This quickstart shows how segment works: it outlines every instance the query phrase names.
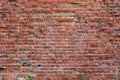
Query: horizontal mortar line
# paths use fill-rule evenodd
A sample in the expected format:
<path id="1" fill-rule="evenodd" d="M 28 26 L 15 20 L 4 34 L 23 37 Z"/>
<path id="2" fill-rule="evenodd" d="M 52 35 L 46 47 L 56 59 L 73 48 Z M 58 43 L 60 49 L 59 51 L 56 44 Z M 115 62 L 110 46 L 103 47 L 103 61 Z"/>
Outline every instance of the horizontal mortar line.
<path id="1" fill-rule="evenodd" d="M 41 44 L 44 43 L 48 43 L 49 44 L 51 45 L 53 44 L 50 44 L 51 43 L 58 43 L 56 42 L 49 42 L 49 43 L 48 42 L 45 42 L 41 41 L 43 42 L 40 44 L 39 44 L 36 42 L 36 44 L 33 45 L 29 45 L 29 42 L 28 45 L 24 44 L 18 45 L 19 44 L 9 45 L 10 44 L 6 45 L 0 45 L 1 46 L 5 47 L 6 46 L 12 46 L 17 47 L 21 46 L 25 47 L 25 46 L 29 47 L 34 46 L 32 47 L 37 47 L 42 46 L 40 47 L 45 46 L 50 46 L 46 44 L 45 45 Z M 62 47 L 67 46 L 71 46 L 68 44 L 62 44 L 64 45 L 60 44 L 59 45 L 59 41 L 58 44 L 55 45 L 55 44 L 54 45 L 55 46 L 64 46 Z M 79 43 L 80 45 L 80 43 L 84 45 L 84 43 L 87 43 L 85 42 L 76 42 L 74 43 Z M 72 45 L 73 46 L 80 46 L 78 44 L 74 45 L 76 44 Z M 21 41 L 24 42 L 28 42 L 26 41 Z M 65 42 L 68 43 L 72 43 L 70 42 Z M 38 41 L 40 42 L 42 42 L 40 41 Z M 8 43 L 7 41 L 6 43 Z M 37 44 L 39 45 L 35 45 Z M 63 42 L 63 41 L 62 40 L 62 42 Z M 17 42 L 16 41 L 16 43 L 17 43 Z"/>
<path id="2" fill-rule="evenodd" d="M 80 52 L 76 53 L 73 52 L 73 54 L 70 53 L 70 55 L 68 55 L 69 52 L 68 53 L 65 53 L 63 55 L 61 53 L 57 53 L 55 52 L 55 55 L 60 55 L 61 54 L 62 56 L 65 56 L 68 57 L 68 56 L 79 56 L 80 55 L 80 56 L 86 56 L 90 54 L 86 54 L 84 52 L 86 52 L 86 51 L 80 51 Z M 9 54 L 9 53 L 6 52 L 6 54 L 10 55 L 10 54 L 18 54 L 18 55 L 23 55 L 23 54 L 31 54 L 31 53 L 22 53 L 22 52 L 28 52 L 28 51 L 22 51 L 22 52 L 20 51 L 21 53 L 18 52 L 17 53 L 14 53 L 12 52 Z M 110 55 L 111 56 L 111 54 L 107 54 L 107 53 L 106 54 L 92 54 L 93 55 L 93 57 L 97 57 L 97 56 L 103 56 L 103 57 L 106 57 L 108 55 L 109 56 Z M 42 53 L 36 52 L 35 53 L 32 53 L 32 54 L 34 54 L 34 55 L 37 54 L 37 55 L 43 55 Z M 44 54 L 51 54 L 52 52 L 49 52 L 49 53 L 44 53 Z M 0 53 L 0 55 L 4 55 L 4 54 Z M 48 55 L 44 55 L 44 57 Z M 31 52 L 30 50 L 29 52 Z M 82 54 L 80 52 L 82 52 Z M 19 54 L 18 53 L 19 53 Z M 68 55 L 68 56 L 67 56 Z M 92 56 L 91 56 L 92 57 Z"/>
<path id="3" fill-rule="evenodd" d="M 0 72 L 0 74 L 13 74 L 17 73 L 18 75 L 18 72 L 16 71 L 12 72 Z M 32 73 L 39 74 L 41 73 L 31 72 L 19 72 L 19 73 L 23 74 Z M 120 74 L 118 73 L 103 73 L 106 74 Z M 63 73 L 61 72 L 58 74 L 65 74 L 63 71 Z M 104 74 L 102 73 L 93 73 L 96 74 Z M 66 73 L 66 77 L 70 74 L 71 73 L 67 74 Z M 78 74 L 82 74 L 84 73 L 80 73 Z M 73 73 L 72 76 L 73 78 Z M 56 74 L 55 72 L 54 74 Z M 52 72 L 52 74 L 53 74 L 53 73 Z"/>
<path id="4" fill-rule="evenodd" d="M 58 70 L 30 70 L 28 71 L 28 70 L 20 70 L 20 71 L 17 71 L 17 72 L 21 72 L 21 71 L 23 72 L 24 71 L 24 72 L 31 72 L 31 73 L 33 72 L 34 73 L 34 72 L 37 73 L 38 72 L 39 73 L 39 72 L 51 72 L 51 73 L 53 72 L 54 73 L 54 72 L 60 72 L 60 73 L 68 73 L 70 72 L 74 74 L 81 74 L 81 73 L 95 73 L 95 74 L 98 73 L 99 75 L 100 73 L 103 74 L 104 73 L 104 74 L 118 74 L 118 72 L 113 72 L 113 73 L 110 72 L 102 72 L 102 71 L 98 71 L 98 72 L 96 71 L 96 72 L 92 71 L 89 72 L 89 71 L 86 71 L 87 72 L 82 71 L 78 73 L 74 73 L 73 70 L 60 70 L 58 71 Z M 4 73 L 8 73 L 11 72 L 10 70 L 9 72 L 4 72 Z M 16 72 L 16 71 L 13 71 L 13 72 Z M 3 73 L 3 72 L 2 73 Z"/>
<path id="5" fill-rule="evenodd" d="M 53 55 L 57 56 L 58 55 L 67 57 L 72 56 L 86 56 L 86 54 L 82 53 L 83 54 L 79 53 L 69 54 L 68 56 L 69 51 L 68 53 L 60 54 L 62 53 L 56 53 Z M 111 57 L 111 54 L 91 54 L 95 56 L 89 56 L 92 57 L 96 57 L 99 56 L 97 57 L 102 56 L 105 57 L 110 55 Z M 50 55 L 45 55 L 40 53 L 35 53 L 37 52 L 33 53 L 32 54 L 33 55 L 37 54 L 37 56 L 42 56 L 43 55 L 43 57 L 46 57 Z M 21 55 L 25 54 L 24 56 L 26 56 L 26 54 L 31 54 L 32 53 L 18 53 L 20 54 L 16 53 L 11 53 L 7 55 L 15 54 L 20 55 Z M 0 55 L 5 55 L 1 53 L 0 53 Z M 44 53 L 47 54 L 52 54 L 50 53 Z M 87 52 L 85 51 L 80 51 L 83 52 Z M 6 52 L 6 54 L 7 54 L 7 53 Z M 104 56 L 104 55 L 105 55 L 106 56 Z"/>
<path id="6" fill-rule="evenodd" d="M 112 63 L 113 62 L 117 62 L 115 64 L 120 62 L 120 60 L 96 60 L 92 62 L 99 63 L 100 61 L 103 62 L 108 62 Z"/>
<path id="7" fill-rule="evenodd" d="M 19 46 L 20 45 L 21 46 L 21 45 L 25 45 L 26 46 L 26 45 L 29 46 L 29 45 L 34 45 L 34 46 L 41 46 L 42 44 L 44 47 L 46 44 L 51 44 L 52 45 L 51 43 L 56 43 L 56 46 L 62 46 L 62 45 L 67 45 L 71 43 L 72 45 L 79 45 L 75 43 L 83 44 L 84 45 L 85 43 L 89 44 L 89 43 L 96 43 L 97 44 L 97 43 L 100 44 L 100 42 L 102 42 L 102 41 L 96 41 L 96 40 L 92 40 L 87 42 L 84 41 L 84 42 L 78 42 L 78 41 L 72 42 L 72 41 L 65 41 L 63 42 L 63 40 L 62 41 L 57 41 L 57 40 L 55 41 L 46 42 L 44 41 L 44 42 L 39 41 L 39 43 L 38 42 L 34 42 L 34 41 L 33 42 L 30 42 L 28 41 L 28 42 L 27 41 L 22 41 L 22 44 L 20 40 L 19 42 L 14 42 L 14 43 L 13 42 L 5 42 L 3 41 L 3 43 L 0 43 L 1 46 L 3 45 L 3 46 L 6 46 L 6 45 L 14 45 L 14 46 Z M 92 41 L 96 41 L 96 42 L 92 42 Z M 47 43 L 43 45 L 43 43 Z M 63 43 L 67 43 L 67 44 L 63 44 Z M 5 43 L 3 44 L 3 43 Z M 82 41 L 82 40 L 81 40 Z M 27 42 L 27 43 L 26 43 Z M 41 42 L 41 43 L 40 43 Z M 61 42 L 62 42 L 62 43 Z M 72 43 L 73 43 L 73 44 Z"/>
<path id="8" fill-rule="evenodd" d="M 76 70 L 58 70 L 57 68 L 56 70 L 52 70 L 48 68 L 48 70 L 40 70 L 40 68 L 39 69 L 34 69 L 34 70 L 31 69 L 31 70 L 24 70 L 24 69 L 26 69 L 26 68 L 20 68 L 20 69 L 23 69 L 23 70 L 19 70 L 19 71 L 33 71 L 34 72 L 34 71 L 37 71 L 40 72 L 40 71 L 47 71 L 47 72 L 50 72 L 51 71 L 52 72 L 52 71 L 67 72 L 67 71 L 72 71 L 72 72 Z M 88 71 L 92 72 L 92 70 L 91 71 L 89 70 L 88 71 L 85 71 L 85 70 L 79 70 L 79 71 L 82 71 L 80 72 L 81 73 L 81 72 L 88 72 L 89 73 Z M 101 72 L 104 73 L 104 72 L 102 72 L 102 70 L 101 71 L 98 71 L 98 72 Z M 9 71 L 14 71 L 14 70 L 9 70 Z M 109 71 L 106 71 L 107 73 L 109 73 Z M 95 71 L 93 71 L 94 73 Z M 28 68 L 29 69 L 29 68 Z M 97 71 L 96 72 L 97 72 Z M 117 72 L 116 73 L 117 73 Z"/>
<path id="9" fill-rule="evenodd" d="M 61 54 L 65 54 L 65 53 L 61 53 L 61 52 L 74 52 L 74 51 L 86 52 L 86 51 L 84 51 L 84 49 L 81 50 L 58 50 L 58 49 L 52 49 L 52 50 L 56 50 L 56 52 L 60 52 Z M 48 53 L 48 52 L 50 53 L 49 51 L 51 50 L 51 49 L 47 49 L 47 50 L 40 50 L 40 49 L 37 49 L 37 50 L 40 53 L 40 51 L 43 51 L 41 53 L 44 52 L 44 53 L 47 52 Z M 33 50 L 22 50 L 22 51 L 18 50 L 19 52 L 31 52 L 31 51 L 34 51 L 34 49 Z M 12 51 L 15 51 L 15 50 L 9 50 L 10 51 L 12 52 Z M 91 50 L 96 50 L 96 49 L 91 49 Z M 101 50 L 101 49 L 97 49 L 97 50 Z M 7 51 L 8 51 L 8 48 Z M 8 53 L 6 52 L 6 53 Z M 4 51 L 4 50 L 3 50 Z M 6 51 L 6 50 L 5 51 Z M 4 52 L 5 53 L 5 52 Z M 66 54 L 67 54 L 67 53 Z"/>
<path id="10" fill-rule="evenodd" d="M 74 68 L 81 69 L 85 68 L 90 69 L 95 69 L 93 68 L 98 69 L 103 69 L 101 68 L 107 69 L 114 68 L 116 67 L 64 67 L 58 66 L 60 67 L 52 67 L 54 66 L 49 67 L 51 66 L 45 67 L 43 65 L 40 67 L 23 67 L 25 68 L 29 68 L 29 69 L 33 68 L 37 69 L 48 68 L 48 69 L 51 68 L 60 68 L 64 69 L 65 68 L 69 69 Z M 18 68 L 16 67 L 11 67 L 14 68 Z M 92 71 L 96 71 L 98 70 L 94 70 Z M 21 68 L 21 67 L 20 66 L 20 68 Z M 117 68 L 116 69 L 117 71 Z"/>
<path id="11" fill-rule="evenodd" d="M 78 66 L 80 65 L 80 63 L 78 64 L 42 64 L 45 65 L 64 65 L 62 66 L 68 65 L 75 66 L 73 65 Z M 100 59 L 100 61 L 101 61 L 101 60 Z M 82 63 L 81 62 L 81 64 L 82 64 Z M 84 65 L 84 64 L 83 63 L 83 65 Z"/>
<path id="12" fill-rule="evenodd" d="M 95 2 L 83 1 L 75 1 L 77 2 L 73 2 L 73 4 L 76 3 L 74 4 L 81 3 L 90 3 L 97 4 L 95 3 L 102 4 L 105 2 L 99 3 L 100 2 Z M 68 2 L 67 1 L 63 2 L 60 2 L 62 4 L 72 4 L 72 2 Z M 37 2 L 37 3 L 39 3 L 44 4 L 42 3 L 47 4 L 51 2 L 44 2 L 40 3 L 42 2 Z M 36 2 L 33 2 L 31 3 L 36 3 Z M 58 2 L 60 1 L 56 1 Z M 109 2 L 108 1 L 108 3 L 109 3 Z"/>
<path id="13" fill-rule="evenodd" d="M 51 68 L 47 68 L 47 70 L 43 70 L 39 68 L 40 69 L 36 69 L 32 70 L 34 69 L 24 68 L 19 68 L 24 70 L 19 70 L 20 71 L 27 71 L 27 70 L 24 69 L 30 69 L 28 71 L 61 71 L 61 72 L 64 71 L 64 72 L 71 71 L 72 72 L 77 70 L 59 70 L 57 69 L 51 70 Z M 88 71 L 82 70 L 78 70 L 76 71 L 85 72 L 89 72 L 87 71 L 93 72 L 91 71 L 96 72 L 98 71 L 96 70 L 86 70 Z M 115 71 L 114 73 L 118 73 L 119 72 Z M 14 71 L 14 70 L 8 70 L 10 71 Z M 97 72 L 103 72 L 101 71 L 103 70 L 99 71 Z M 105 72 L 109 72 L 111 71 L 107 71 Z M 117 70 L 119 69 L 115 69 Z M 15 72 L 16 71 L 17 71 L 16 69 Z M 113 71 L 113 70 L 112 69 L 112 71 Z"/>

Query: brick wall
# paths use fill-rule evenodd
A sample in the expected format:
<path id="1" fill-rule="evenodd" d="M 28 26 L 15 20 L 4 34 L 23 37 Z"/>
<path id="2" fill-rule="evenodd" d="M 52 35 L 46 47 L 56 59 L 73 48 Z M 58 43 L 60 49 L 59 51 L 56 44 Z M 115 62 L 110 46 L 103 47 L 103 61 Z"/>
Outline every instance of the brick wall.
<path id="1" fill-rule="evenodd" d="M 33 80 L 120 80 L 120 4 L 119 0 L 0 0 L 0 80 L 15 80 L 15 78 L 21 80 L 27 80 L 27 75 L 31 75 L 33 78 Z"/>

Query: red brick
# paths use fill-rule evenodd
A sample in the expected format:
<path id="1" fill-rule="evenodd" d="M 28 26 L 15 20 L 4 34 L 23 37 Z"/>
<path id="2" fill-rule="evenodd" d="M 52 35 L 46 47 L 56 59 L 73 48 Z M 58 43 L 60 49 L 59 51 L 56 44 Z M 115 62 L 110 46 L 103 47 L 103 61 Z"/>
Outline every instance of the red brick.
<path id="1" fill-rule="evenodd" d="M 66 21 L 69 22 L 73 22 L 74 20 L 74 18 L 66 18 Z"/>
<path id="2" fill-rule="evenodd" d="M 56 0 L 47 0 L 47 2 L 56 2 Z"/>
<path id="3" fill-rule="evenodd" d="M 28 0 L 31 2 L 37 1 L 35 0 Z"/>
<path id="4" fill-rule="evenodd" d="M 71 3 L 72 2 L 76 2 L 76 0 L 68 0 L 66 1 Z"/>
<path id="5" fill-rule="evenodd" d="M 118 0 L 112 1 L 114 0 L 17 0 L 0 0 L 0 58 L 0 77 L 2 77 L 2 80 L 14 80 L 16 76 L 22 77 L 26 78 L 29 72 L 33 76 L 33 80 L 80 80 L 80 75 L 86 80 L 88 76 L 92 80 L 116 80 L 120 74 L 111 74 L 111 72 L 118 71 L 119 67 L 119 58 L 120 52 L 119 48 L 120 40 L 119 41 L 120 36 L 119 11 Z"/>
<path id="6" fill-rule="evenodd" d="M 60 22 L 64 22 L 65 20 L 65 18 L 59 17 L 55 19 Z"/>
<path id="7" fill-rule="evenodd" d="M 38 0 L 38 2 L 46 2 L 46 0 Z"/>
<path id="8" fill-rule="evenodd" d="M 103 2 L 103 0 L 96 0 L 96 2 Z"/>
<path id="9" fill-rule="evenodd" d="M 107 2 L 113 2 L 115 0 L 104 0 Z"/>
<path id="10" fill-rule="evenodd" d="M 52 80 L 64 80 L 61 78 L 55 78 Z"/>
<path id="11" fill-rule="evenodd" d="M 27 0 L 18 0 L 18 2 L 23 3 Z"/>
<path id="12" fill-rule="evenodd" d="M 66 2 L 66 0 L 56 0 L 59 2 Z"/>
<path id="13" fill-rule="evenodd" d="M 94 0 L 86 0 L 89 2 L 94 2 Z"/>

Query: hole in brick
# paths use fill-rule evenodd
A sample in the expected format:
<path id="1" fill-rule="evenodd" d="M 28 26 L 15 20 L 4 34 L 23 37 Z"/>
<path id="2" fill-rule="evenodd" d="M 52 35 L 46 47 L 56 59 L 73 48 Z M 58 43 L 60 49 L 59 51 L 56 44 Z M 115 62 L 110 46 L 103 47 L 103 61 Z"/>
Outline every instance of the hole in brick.
<path id="1" fill-rule="evenodd" d="M 120 34 L 120 30 L 115 30 L 114 33 L 116 34 Z"/>
<path id="2" fill-rule="evenodd" d="M 26 61 L 21 61 L 21 64 L 24 65 L 28 64 L 28 62 Z"/>
<path id="3" fill-rule="evenodd" d="M 18 31 L 12 30 L 10 31 L 8 32 L 10 33 L 16 33 Z"/>
<path id="4" fill-rule="evenodd" d="M 38 67 L 41 67 L 43 65 L 39 64 Z"/>
<path id="5" fill-rule="evenodd" d="M 0 67 L 0 71 L 5 70 L 5 68 L 4 67 Z"/>
<path id="6" fill-rule="evenodd" d="M 8 57 L 8 55 L 6 54 L 4 54 L 3 57 Z"/>

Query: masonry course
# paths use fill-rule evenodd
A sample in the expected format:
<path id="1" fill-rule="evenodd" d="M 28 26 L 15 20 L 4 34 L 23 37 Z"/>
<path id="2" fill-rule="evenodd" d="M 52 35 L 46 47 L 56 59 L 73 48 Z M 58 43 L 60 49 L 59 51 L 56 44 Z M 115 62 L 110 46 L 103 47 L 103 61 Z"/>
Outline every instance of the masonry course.
<path id="1" fill-rule="evenodd" d="M 120 80 L 120 2 L 117 0 L 0 0 L 0 80 L 14 80 L 18 77 L 18 80 L 27 80 L 27 75 L 31 75 L 33 78 L 33 80 Z"/>

